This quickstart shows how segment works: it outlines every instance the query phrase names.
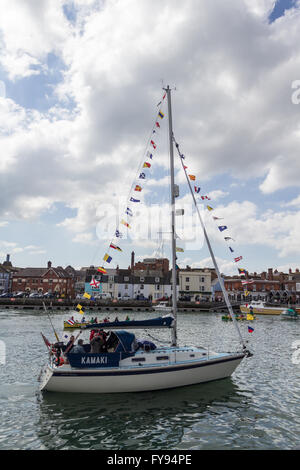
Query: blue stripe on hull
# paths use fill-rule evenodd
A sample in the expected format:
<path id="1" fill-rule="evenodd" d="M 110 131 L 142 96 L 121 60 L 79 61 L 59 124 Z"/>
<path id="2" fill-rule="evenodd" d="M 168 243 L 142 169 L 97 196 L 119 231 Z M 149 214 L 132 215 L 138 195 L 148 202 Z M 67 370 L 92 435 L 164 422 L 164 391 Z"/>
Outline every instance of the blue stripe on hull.
<path id="1" fill-rule="evenodd" d="M 242 358 L 246 356 L 243 353 L 234 357 L 231 357 L 218 360 L 209 360 L 202 363 L 182 365 L 180 366 L 160 368 L 158 369 L 151 368 L 151 370 L 148 370 L 144 367 L 139 370 L 130 371 L 130 370 L 97 371 L 93 372 L 77 371 L 79 372 L 54 372 L 52 376 L 59 377 L 83 377 L 106 376 L 116 376 L 131 375 L 152 374 L 168 372 L 176 371 L 185 370 L 208 366 L 237 360 Z"/>

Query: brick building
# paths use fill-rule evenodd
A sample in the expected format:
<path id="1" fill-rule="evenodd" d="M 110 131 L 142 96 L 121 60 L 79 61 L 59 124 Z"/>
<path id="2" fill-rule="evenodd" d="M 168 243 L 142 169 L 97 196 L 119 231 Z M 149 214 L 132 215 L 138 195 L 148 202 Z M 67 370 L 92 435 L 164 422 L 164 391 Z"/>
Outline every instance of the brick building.
<path id="1" fill-rule="evenodd" d="M 75 281 L 66 270 L 61 267 L 52 267 L 50 260 L 46 268 L 28 268 L 18 269 L 18 271 L 14 273 L 12 281 L 12 292 L 15 293 L 19 292 L 38 293 L 44 294 L 50 292 L 59 296 L 74 298 L 75 292 L 74 287 Z"/>

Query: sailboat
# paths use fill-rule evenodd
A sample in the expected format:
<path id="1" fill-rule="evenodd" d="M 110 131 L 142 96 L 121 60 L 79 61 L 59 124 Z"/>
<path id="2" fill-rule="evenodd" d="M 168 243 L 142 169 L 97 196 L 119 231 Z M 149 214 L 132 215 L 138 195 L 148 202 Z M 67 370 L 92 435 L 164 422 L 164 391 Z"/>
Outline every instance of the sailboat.
<path id="1" fill-rule="evenodd" d="M 164 90 L 167 97 L 168 107 L 171 185 L 171 234 L 172 256 L 172 311 L 158 320 L 149 320 L 144 326 L 141 322 L 139 327 L 150 328 L 168 328 L 171 332 L 171 344 L 165 347 L 157 347 L 152 343 L 140 344 L 133 333 L 128 330 L 137 328 L 136 322 L 126 322 L 126 326 L 120 330 L 113 329 L 116 325 L 105 324 L 104 329 L 109 332 L 106 342 L 106 350 L 100 353 L 93 353 L 89 351 L 89 345 L 85 345 L 85 352 L 77 353 L 67 352 L 63 343 L 57 343 L 49 347 L 50 354 L 49 363 L 45 365 L 40 374 L 40 390 L 45 391 L 79 393 L 114 393 L 152 391 L 192 385 L 226 378 L 232 375 L 243 359 L 251 355 L 243 339 L 236 321 L 209 239 L 188 178 L 187 180 L 204 234 L 229 312 L 239 335 L 240 345 L 238 350 L 233 352 L 215 352 L 202 347 L 179 346 L 177 338 L 177 303 L 176 260 L 175 203 L 177 192 L 174 177 L 174 153 L 173 149 L 174 139 L 172 125 L 171 90 L 168 85 Z M 98 323 L 94 325 L 87 324 L 84 329 L 88 330 L 99 327 Z"/>

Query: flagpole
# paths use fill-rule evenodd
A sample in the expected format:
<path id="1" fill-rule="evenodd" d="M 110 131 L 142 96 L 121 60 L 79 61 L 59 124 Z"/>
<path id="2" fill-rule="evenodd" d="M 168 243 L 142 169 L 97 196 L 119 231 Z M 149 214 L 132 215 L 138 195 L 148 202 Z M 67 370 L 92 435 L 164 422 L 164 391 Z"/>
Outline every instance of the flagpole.
<path id="1" fill-rule="evenodd" d="M 58 342 L 60 341 L 58 336 L 55 330 L 53 325 L 49 314 L 46 307 L 44 302 L 43 301 L 43 306 L 46 313 L 48 317 L 53 330 L 56 338 Z"/>
<path id="2" fill-rule="evenodd" d="M 172 346 L 177 346 L 177 295 L 176 272 L 176 243 L 175 220 L 175 197 L 174 186 L 175 182 L 174 171 L 174 163 L 173 140 L 172 118 L 171 99 L 171 90 L 169 86 L 164 90 L 167 92 L 168 104 L 169 133 L 170 157 L 170 165 L 171 187 L 171 233 L 172 241 L 171 239 L 172 253 L 172 303 L 174 320 L 174 324 L 172 330 Z"/>

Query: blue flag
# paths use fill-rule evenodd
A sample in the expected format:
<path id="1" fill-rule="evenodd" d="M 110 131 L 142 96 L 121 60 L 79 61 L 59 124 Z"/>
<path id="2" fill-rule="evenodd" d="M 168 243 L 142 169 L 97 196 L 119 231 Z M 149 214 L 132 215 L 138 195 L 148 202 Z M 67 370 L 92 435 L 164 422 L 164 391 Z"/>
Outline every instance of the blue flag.
<path id="1" fill-rule="evenodd" d="M 135 202 L 136 203 L 140 202 L 140 200 L 134 199 L 132 196 L 130 199 L 131 202 Z"/>
<path id="2" fill-rule="evenodd" d="M 125 212 L 126 212 L 127 215 L 132 216 L 133 216 L 133 213 L 131 209 L 129 208 L 127 208 Z"/>
<path id="3" fill-rule="evenodd" d="M 227 226 L 220 226 L 218 227 L 221 232 L 227 229 Z"/>

